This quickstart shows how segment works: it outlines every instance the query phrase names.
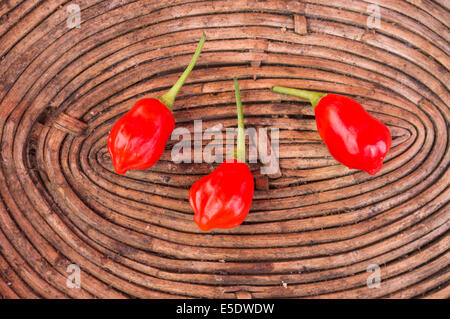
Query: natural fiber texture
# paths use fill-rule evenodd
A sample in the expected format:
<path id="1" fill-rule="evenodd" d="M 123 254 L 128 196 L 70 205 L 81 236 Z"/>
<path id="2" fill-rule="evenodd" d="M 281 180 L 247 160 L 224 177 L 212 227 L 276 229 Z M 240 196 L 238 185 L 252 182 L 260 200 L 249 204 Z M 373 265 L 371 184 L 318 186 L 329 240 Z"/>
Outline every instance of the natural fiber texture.
<path id="1" fill-rule="evenodd" d="M 415 297 L 450 298 L 449 245 L 450 209 L 449 132 L 449 21 L 448 2 L 443 0 L 301 1 L 127 1 L 78 0 L 81 10 L 81 28 L 66 27 L 68 1 L 5 0 L 0 5 L 0 297 L 44 298 L 199 297 L 217 298 L 324 297 Z M 175 164 L 170 159 L 172 141 L 160 161 L 149 171 L 132 171 L 121 177 L 114 173 L 106 147 L 107 135 L 114 122 L 140 98 L 160 95 L 172 85 L 189 61 L 204 30 L 208 38 L 199 60 L 173 106 L 177 125 L 193 129 L 193 119 L 203 119 L 203 129 L 222 123 L 225 127 L 237 127 L 232 76 L 238 76 L 243 100 L 246 127 L 280 128 L 280 174 L 256 176 L 257 189 L 250 214 L 244 224 L 234 229 L 202 233 L 192 220 L 193 213 L 187 200 L 189 187 L 201 176 L 212 171 L 216 164 Z M 317 133 L 312 110 L 306 101 L 270 92 L 272 84 L 342 94 L 355 98 L 375 117 L 388 124 L 394 143 L 381 172 L 374 176 L 348 169 L 332 159 Z M 66 284 L 68 264 L 78 264 L 81 269 L 81 289 L 69 289 Z M 375 29 L 367 29 L 368 5 L 379 4 L 382 25 Z M 371 263 L 381 266 L 381 288 L 366 286 Z"/>

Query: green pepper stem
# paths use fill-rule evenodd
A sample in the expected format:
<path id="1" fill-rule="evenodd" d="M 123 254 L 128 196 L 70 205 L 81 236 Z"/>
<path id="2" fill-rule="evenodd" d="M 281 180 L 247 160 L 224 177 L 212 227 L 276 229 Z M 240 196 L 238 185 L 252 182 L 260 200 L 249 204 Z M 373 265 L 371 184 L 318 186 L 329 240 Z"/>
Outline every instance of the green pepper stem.
<path id="1" fill-rule="evenodd" d="M 243 108 L 241 99 L 239 86 L 238 81 L 236 77 L 234 77 L 234 81 L 235 93 L 237 109 L 238 126 L 237 145 L 237 151 L 236 155 L 238 163 L 239 162 L 244 163 L 246 162 L 245 153 L 246 152 L 245 147 L 245 136 L 244 125 Z"/>
<path id="2" fill-rule="evenodd" d="M 316 107 L 319 102 L 320 99 L 326 95 L 325 93 L 316 92 L 312 91 L 296 89 L 292 88 L 277 86 L 275 86 L 271 89 L 275 92 L 294 96 L 302 98 L 309 100 L 313 107 L 313 109 Z"/>
<path id="3" fill-rule="evenodd" d="M 176 96 L 194 67 L 203 48 L 204 43 L 206 39 L 204 31 L 202 37 L 192 58 L 189 64 L 183 73 L 172 87 L 165 93 L 158 98 L 158 99 L 172 111 L 173 106 Z"/>

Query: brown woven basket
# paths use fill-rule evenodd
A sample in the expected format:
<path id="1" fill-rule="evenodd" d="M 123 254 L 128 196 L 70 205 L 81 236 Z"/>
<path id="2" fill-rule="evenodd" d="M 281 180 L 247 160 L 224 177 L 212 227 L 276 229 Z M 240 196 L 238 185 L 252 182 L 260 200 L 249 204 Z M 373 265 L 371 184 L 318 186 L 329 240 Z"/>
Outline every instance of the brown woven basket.
<path id="1" fill-rule="evenodd" d="M 174 297 L 237 298 L 295 297 L 342 298 L 413 297 L 450 298 L 449 248 L 450 206 L 449 88 L 450 82 L 449 9 L 447 0 L 393 0 L 226 1 L 76 0 L 82 11 L 78 17 L 66 1 L 5 0 L 0 5 L 0 298 L 167 298 Z M 171 161 L 171 144 L 152 170 L 128 172 L 125 176 L 115 175 L 106 147 L 107 135 L 114 122 L 141 97 L 155 96 L 171 87 L 189 61 L 204 30 L 208 38 L 196 67 L 174 103 L 175 125 L 193 130 L 193 120 L 203 119 L 203 129 L 222 123 L 224 128 L 237 126 L 232 76 L 239 78 L 247 127 L 280 128 L 280 173 L 269 175 L 257 174 L 259 166 L 253 164 L 257 186 L 251 211 L 243 225 L 231 230 L 200 231 L 193 221 L 193 213 L 187 200 L 189 188 L 199 177 L 212 171 L 217 164 L 176 164 Z M 361 103 L 372 115 L 387 124 L 393 137 L 393 146 L 380 173 L 374 176 L 344 167 L 331 157 L 317 133 L 312 109 L 306 101 L 270 92 L 273 84 L 348 95 Z M 68 284 L 71 263 L 79 266 L 82 286 L 76 290 Z M 375 286 L 368 284 L 377 271 L 381 282 Z M 70 25 L 79 17 L 81 26 Z"/>

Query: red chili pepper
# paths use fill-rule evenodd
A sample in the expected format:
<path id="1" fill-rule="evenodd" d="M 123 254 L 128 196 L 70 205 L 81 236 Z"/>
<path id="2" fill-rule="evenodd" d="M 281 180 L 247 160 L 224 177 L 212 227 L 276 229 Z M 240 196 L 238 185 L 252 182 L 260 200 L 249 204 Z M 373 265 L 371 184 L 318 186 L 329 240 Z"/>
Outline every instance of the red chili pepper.
<path id="1" fill-rule="evenodd" d="M 341 163 L 350 168 L 363 170 L 372 175 L 376 174 L 382 167 L 384 159 L 390 148 L 392 140 L 388 128 L 380 121 L 374 118 L 358 103 L 350 98 L 334 94 L 327 94 L 290 88 L 275 86 L 272 91 L 287 94 L 307 99 L 311 102 L 315 112 L 317 128 L 320 135 L 327 146 L 329 151 L 334 158 Z"/>
<path id="2" fill-rule="evenodd" d="M 232 228 L 241 224 L 249 213 L 253 197 L 254 189 L 254 180 L 249 168 L 245 162 L 245 143 L 244 126 L 242 106 L 237 79 L 234 79 L 238 116 L 237 159 L 230 160 L 226 161 L 210 174 L 197 181 L 191 188 L 189 194 L 189 202 L 195 213 L 194 220 L 202 231 L 206 231 L 216 228 Z"/>
<path id="3" fill-rule="evenodd" d="M 124 174 L 131 169 L 137 169 L 141 170 L 150 168 L 157 162 L 163 153 L 167 142 L 175 126 L 175 121 L 172 113 L 172 109 L 176 96 L 193 68 L 201 52 L 206 38 L 204 33 L 195 52 L 195 53 L 185 71 L 169 91 L 157 98 L 146 98 L 138 100 L 132 108 L 115 123 L 109 135 L 108 142 L 108 149 L 115 169 L 118 174 Z"/>

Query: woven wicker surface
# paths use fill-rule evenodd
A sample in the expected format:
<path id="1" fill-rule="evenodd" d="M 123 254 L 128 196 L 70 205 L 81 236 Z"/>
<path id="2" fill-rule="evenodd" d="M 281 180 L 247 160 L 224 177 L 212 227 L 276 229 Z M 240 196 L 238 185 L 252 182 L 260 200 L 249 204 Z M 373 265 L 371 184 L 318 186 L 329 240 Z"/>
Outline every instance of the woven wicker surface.
<path id="1" fill-rule="evenodd" d="M 0 297 L 45 298 L 197 297 L 222 298 L 309 297 L 416 297 L 449 298 L 450 157 L 449 138 L 449 21 L 448 0 L 368 1 L 326 0 L 292 1 L 116 1 L 76 0 L 81 9 L 81 28 L 68 28 L 68 1 L 5 0 L 0 6 Z M 193 120 L 202 119 L 204 129 L 220 123 L 225 127 L 236 127 L 232 76 L 239 77 L 247 127 L 280 128 L 280 174 L 257 176 L 257 187 L 251 211 L 244 224 L 234 229 L 202 233 L 192 220 L 193 213 L 187 200 L 189 186 L 217 165 L 172 163 L 170 144 L 160 161 L 149 171 L 132 171 L 121 177 L 114 173 L 106 148 L 107 135 L 114 122 L 140 97 L 157 95 L 171 86 L 189 61 L 204 30 L 208 36 L 202 55 L 174 105 L 175 124 L 193 130 Z M 331 158 L 317 132 L 311 107 L 304 101 L 269 91 L 274 84 L 342 94 L 355 98 L 375 117 L 388 124 L 394 143 L 381 172 L 374 176 L 344 167 Z M 69 264 L 78 264 L 81 270 L 81 289 L 67 288 Z M 377 289 L 366 285 L 372 264 L 380 265 L 381 285 Z M 372 5 L 378 5 L 382 23 L 375 30 L 366 27 Z"/>

